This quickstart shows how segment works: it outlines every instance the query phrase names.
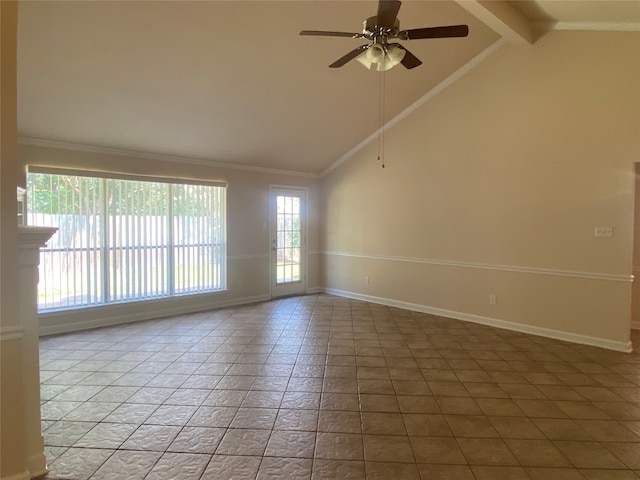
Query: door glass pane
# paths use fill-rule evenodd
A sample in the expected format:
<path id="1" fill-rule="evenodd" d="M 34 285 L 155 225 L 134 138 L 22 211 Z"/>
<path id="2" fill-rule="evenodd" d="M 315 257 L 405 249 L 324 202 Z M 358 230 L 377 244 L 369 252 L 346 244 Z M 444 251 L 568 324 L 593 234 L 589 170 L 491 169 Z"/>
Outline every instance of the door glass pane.
<path id="1" fill-rule="evenodd" d="M 277 252 L 276 259 L 276 283 L 280 284 L 300 281 L 300 253 L 301 245 L 300 238 L 301 234 L 300 201 L 300 197 L 282 195 L 278 195 L 276 201 L 277 210 L 276 215 L 276 248 Z"/>

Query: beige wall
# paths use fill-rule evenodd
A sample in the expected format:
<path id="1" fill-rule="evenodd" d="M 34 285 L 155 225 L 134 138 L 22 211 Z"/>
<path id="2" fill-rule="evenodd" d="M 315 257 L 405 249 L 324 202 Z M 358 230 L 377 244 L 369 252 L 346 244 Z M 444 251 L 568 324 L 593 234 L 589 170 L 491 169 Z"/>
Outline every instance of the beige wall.
<path id="1" fill-rule="evenodd" d="M 631 291 L 634 163 L 640 160 L 640 35 L 636 32 L 552 32 L 533 46 L 505 45 L 476 68 L 393 127 L 385 137 L 385 170 L 376 161 L 376 145 L 371 145 L 324 178 L 322 196 L 326 225 L 323 237 L 325 287 L 348 294 L 466 318 L 554 336 L 621 349 L 628 348 Z M 614 226 L 613 238 L 594 238 L 595 226 Z M 489 305 L 489 295 L 497 295 L 497 305 Z"/>
<path id="2" fill-rule="evenodd" d="M 137 320 L 155 315 L 176 313 L 187 310 L 196 311 L 226 305 L 267 299 L 270 295 L 269 271 L 269 185 L 281 185 L 304 187 L 308 192 L 308 256 L 307 289 L 312 290 L 319 287 L 319 271 L 318 264 L 319 246 L 318 219 L 317 215 L 318 195 L 317 178 L 212 167 L 200 165 L 59 149 L 20 145 L 20 158 L 27 165 L 45 165 L 66 168 L 224 181 L 228 182 L 227 199 L 228 290 L 224 292 L 142 303 L 136 306 L 118 305 L 103 308 L 93 309 L 89 317 L 86 311 L 41 315 L 41 326 L 44 333 L 67 330 L 75 324 L 79 327 L 94 326 L 126 320 Z M 90 317 L 93 323 L 86 323 Z"/>

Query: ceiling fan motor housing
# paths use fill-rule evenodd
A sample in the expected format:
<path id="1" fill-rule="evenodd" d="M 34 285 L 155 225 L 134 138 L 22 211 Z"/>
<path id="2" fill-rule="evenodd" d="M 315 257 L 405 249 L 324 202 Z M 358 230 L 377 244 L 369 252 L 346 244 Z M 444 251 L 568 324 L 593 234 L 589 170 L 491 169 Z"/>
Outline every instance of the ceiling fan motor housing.
<path id="1" fill-rule="evenodd" d="M 363 23 L 363 35 L 370 39 L 374 39 L 378 37 L 382 37 L 393 38 L 397 37 L 400 31 L 399 26 L 399 21 L 396 17 L 393 28 L 389 29 L 386 29 L 377 25 L 378 18 L 377 15 L 367 18 Z"/>

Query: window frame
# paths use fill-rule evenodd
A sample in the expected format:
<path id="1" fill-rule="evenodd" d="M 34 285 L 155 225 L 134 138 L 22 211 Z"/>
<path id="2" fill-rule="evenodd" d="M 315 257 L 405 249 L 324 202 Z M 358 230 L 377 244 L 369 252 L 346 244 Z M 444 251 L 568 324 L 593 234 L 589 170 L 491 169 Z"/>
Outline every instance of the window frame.
<path id="1" fill-rule="evenodd" d="M 145 182 L 167 184 L 167 193 L 165 199 L 167 203 L 167 213 L 165 217 L 167 224 L 166 244 L 158 245 L 162 249 L 166 249 L 167 257 L 164 261 L 167 275 L 165 292 L 160 294 L 150 294 L 145 282 L 145 291 L 140 295 L 127 293 L 125 299 L 114 299 L 109 291 L 111 282 L 110 276 L 113 270 L 113 263 L 105 252 L 111 252 L 115 246 L 109 244 L 110 214 L 106 204 L 107 191 L 102 191 L 103 197 L 99 213 L 100 233 L 98 241 L 100 245 L 88 245 L 84 248 L 102 252 L 100 279 L 100 285 L 93 287 L 100 290 L 97 301 L 89 290 L 87 300 L 77 303 L 72 302 L 64 305 L 42 306 L 39 301 L 38 308 L 39 313 L 45 313 L 107 306 L 111 305 L 143 302 L 151 300 L 162 300 L 193 295 L 218 293 L 227 290 L 227 183 L 222 181 L 213 181 L 143 175 L 139 175 L 34 166 L 29 166 L 27 175 L 36 174 L 82 177 L 92 179 L 99 179 L 103 189 L 109 180 L 122 181 Z M 214 288 L 189 286 L 187 291 L 184 286 L 177 285 L 176 269 L 178 254 L 176 248 L 174 230 L 176 223 L 188 216 L 174 213 L 175 194 L 173 190 L 177 185 L 181 188 L 190 185 L 196 187 L 218 187 L 222 189 L 209 193 L 216 201 L 209 199 L 210 206 L 215 205 L 210 221 L 214 224 L 218 234 L 203 244 L 214 261 L 210 265 Z M 29 209 L 29 198 L 27 198 L 27 218 L 39 214 Z M 133 248 L 142 250 L 150 245 L 133 244 Z M 131 218 L 142 219 L 150 216 L 144 213 Z M 47 251 L 46 246 L 41 252 L 41 262 Z M 181 248 L 188 248 L 194 245 L 180 244 Z M 55 297 L 52 303 L 60 301 Z M 145 275 L 138 271 L 136 275 Z M 200 277 L 195 281 L 201 281 Z"/>

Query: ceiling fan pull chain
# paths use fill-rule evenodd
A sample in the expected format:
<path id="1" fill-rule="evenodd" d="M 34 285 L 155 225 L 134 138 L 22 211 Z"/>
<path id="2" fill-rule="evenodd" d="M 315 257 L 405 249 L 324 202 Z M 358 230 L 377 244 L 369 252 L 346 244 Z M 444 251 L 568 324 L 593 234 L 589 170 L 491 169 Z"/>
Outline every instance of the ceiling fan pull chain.
<path id="1" fill-rule="evenodd" d="M 385 93 L 385 71 L 380 71 L 379 84 L 379 119 L 378 142 L 378 160 L 382 162 L 381 168 L 385 168 L 384 153 L 384 132 L 385 128 L 384 121 Z"/>

